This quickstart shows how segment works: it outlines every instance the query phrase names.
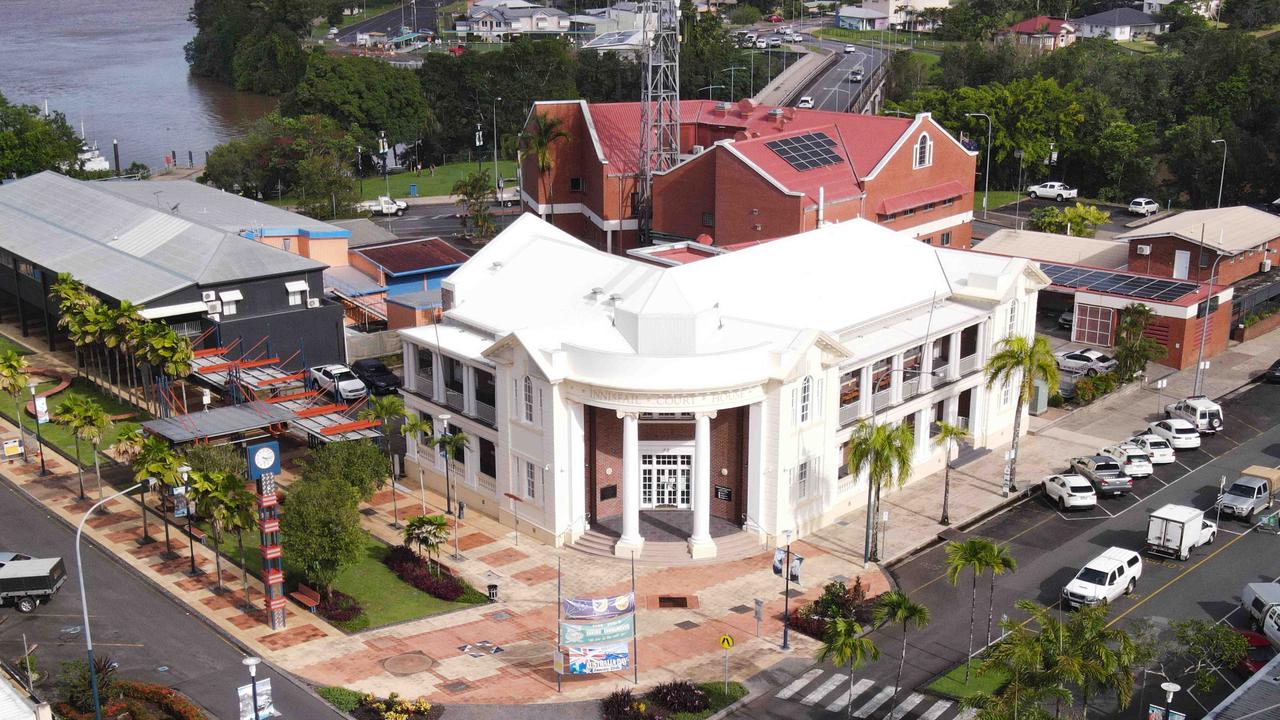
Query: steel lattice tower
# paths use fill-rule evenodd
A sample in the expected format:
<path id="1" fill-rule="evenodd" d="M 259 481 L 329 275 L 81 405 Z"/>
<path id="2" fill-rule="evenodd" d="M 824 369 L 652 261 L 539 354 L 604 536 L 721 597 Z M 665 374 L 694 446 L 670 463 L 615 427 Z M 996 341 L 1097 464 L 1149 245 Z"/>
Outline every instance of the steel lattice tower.
<path id="1" fill-rule="evenodd" d="M 679 97 L 679 6 L 677 0 L 652 0 L 648 5 L 648 14 L 654 16 L 643 21 L 648 35 L 646 66 L 641 102 L 641 171 L 637 210 L 642 245 L 651 243 L 652 199 L 652 185 L 654 173 L 667 171 L 678 163 L 680 126 Z"/>

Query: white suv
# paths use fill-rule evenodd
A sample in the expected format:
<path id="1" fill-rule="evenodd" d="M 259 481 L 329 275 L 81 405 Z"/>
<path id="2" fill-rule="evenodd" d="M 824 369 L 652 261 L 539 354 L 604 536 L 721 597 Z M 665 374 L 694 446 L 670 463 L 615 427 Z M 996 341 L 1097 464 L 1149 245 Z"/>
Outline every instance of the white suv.
<path id="1" fill-rule="evenodd" d="M 332 394 L 335 399 L 342 400 L 350 400 L 362 398 L 368 394 L 367 386 L 347 366 L 339 364 L 332 364 L 313 368 L 311 372 L 313 382 L 320 388 Z"/>
<path id="2" fill-rule="evenodd" d="M 1223 429 L 1223 416 L 1221 406 L 1204 396 L 1194 396 L 1167 405 L 1165 409 L 1166 418 L 1176 418 L 1185 420 L 1194 426 L 1199 432 L 1210 434 L 1215 433 Z"/>
<path id="3" fill-rule="evenodd" d="M 1195 426 L 1185 420 L 1175 418 L 1150 423 L 1148 427 L 1150 433 L 1163 439 L 1171 445 L 1175 450 L 1199 448 L 1201 443 L 1200 435 Z"/>
<path id="4" fill-rule="evenodd" d="M 1148 433 L 1136 436 L 1127 440 L 1125 444 L 1133 445 L 1147 454 L 1152 464 L 1167 464 L 1175 462 L 1175 454 L 1171 445 L 1162 437 Z"/>
<path id="5" fill-rule="evenodd" d="M 1060 511 L 1064 511 L 1070 508 L 1089 508 L 1097 505 L 1097 496 L 1093 487 L 1087 479 L 1077 474 L 1061 474 L 1047 477 L 1043 483 L 1043 488 L 1046 498 L 1057 506 Z"/>
<path id="6" fill-rule="evenodd" d="M 1112 602 L 1121 596 L 1132 593 L 1142 573 L 1142 560 L 1137 552 L 1117 547 L 1110 547 L 1100 555 L 1087 563 L 1063 589 L 1061 595 L 1064 604 L 1073 609 L 1083 606 Z"/>

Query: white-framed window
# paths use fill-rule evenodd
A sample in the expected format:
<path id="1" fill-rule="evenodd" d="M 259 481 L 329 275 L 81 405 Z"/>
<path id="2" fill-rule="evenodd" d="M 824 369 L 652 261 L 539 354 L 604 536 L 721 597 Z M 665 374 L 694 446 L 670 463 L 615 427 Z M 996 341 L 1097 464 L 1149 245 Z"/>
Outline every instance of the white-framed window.
<path id="1" fill-rule="evenodd" d="M 301 305 L 303 301 L 303 293 L 300 291 L 290 291 L 288 294 L 288 304 L 291 306 Z"/>
<path id="2" fill-rule="evenodd" d="M 802 500 L 807 499 L 809 491 L 810 469 L 810 461 L 807 460 L 800 463 L 796 468 L 795 473 L 797 499 Z"/>
<path id="3" fill-rule="evenodd" d="M 1017 333 L 1017 329 L 1019 305 L 1019 300 L 1015 298 L 1010 302 L 1007 323 L 1007 335 L 1013 335 Z"/>
<path id="4" fill-rule="evenodd" d="M 525 486 L 525 497 L 531 500 L 535 500 L 537 496 L 536 469 L 532 462 L 524 461 L 525 470 L 524 474 Z"/>
<path id="5" fill-rule="evenodd" d="M 237 301 L 222 301 L 222 314 L 225 316 L 231 316 L 237 313 Z"/>
<path id="6" fill-rule="evenodd" d="M 932 163 L 933 142 L 927 133 L 923 133 L 920 137 L 915 146 L 913 168 L 918 169 L 930 166 Z"/>
<path id="7" fill-rule="evenodd" d="M 535 414 L 534 393 L 533 382 L 529 376 L 524 376 L 522 384 L 522 397 L 523 419 L 529 423 L 533 423 Z"/>
<path id="8" fill-rule="evenodd" d="M 1005 379 L 1001 386 L 1001 406 L 1008 406 L 1012 400 L 1012 383 Z"/>
<path id="9" fill-rule="evenodd" d="M 800 391 L 798 422 L 805 423 L 810 420 L 812 413 L 812 406 L 813 382 L 812 377 L 808 376 L 802 380 Z"/>

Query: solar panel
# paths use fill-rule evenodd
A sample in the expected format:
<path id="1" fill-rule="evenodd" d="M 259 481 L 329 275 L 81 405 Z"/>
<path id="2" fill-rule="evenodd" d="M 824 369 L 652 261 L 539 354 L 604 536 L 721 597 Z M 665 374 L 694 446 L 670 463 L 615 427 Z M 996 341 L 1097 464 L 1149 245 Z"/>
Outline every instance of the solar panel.
<path id="1" fill-rule="evenodd" d="M 799 171 L 814 169 L 843 162 L 843 158 L 831 150 L 837 143 L 823 132 L 814 132 L 767 142 L 766 146 L 795 169 Z"/>
<path id="2" fill-rule="evenodd" d="M 1045 263 L 1040 266 L 1054 285 L 1065 287 L 1111 293 L 1136 298 L 1167 302 L 1176 300 L 1197 290 L 1197 284 L 1193 283 L 1159 279 L 1119 272 L 1097 270 Z"/>

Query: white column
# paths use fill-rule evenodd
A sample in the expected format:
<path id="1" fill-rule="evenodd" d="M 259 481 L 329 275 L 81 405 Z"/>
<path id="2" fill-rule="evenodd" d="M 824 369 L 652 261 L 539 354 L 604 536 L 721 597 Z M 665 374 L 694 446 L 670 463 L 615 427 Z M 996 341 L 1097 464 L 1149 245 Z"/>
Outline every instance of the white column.
<path id="1" fill-rule="evenodd" d="M 765 476 L 764 468 L 765 458 L 763 437 L 764 417 L 764 409 L 762 401 L 750 405 L 748 411 L 748 471 L 745 490 L 747 499 L 744 529 L 759 533 L 764 531 L 762 520 L 761 494 Z"/>
<path id="2" fill-rule="evenodd" d="M 585 406 L 581 403 L 574 402 L 569 405 L 568 439 L 569 443 L 568 463 L 569 489 L 569 508 L 570 516 L 568 525 L 571 537 L 575 539 L 589 527 L 586 515 L 588 505 L 587 488 L 585 469 Z M 558 484 L 555 491 L 560 492 Z"/>
<path id="3" fill-rule="evenodd" d="M 928 457 L 932 449 L 929 444 L 929 418 L 932 412 L 932 405 L 930 405 L 915 414 L 915 425 L 914 429 L 915 433 L 915 452 L 916 458 Z"/>
<path id="4" fill-rule="evenodd" d="M 872 362 L 860 369 L 860 383 L 859 387 L 862 406 L 859 412 L 859 417 L 870 417 L 874 408 L 874 394 L 872 384 Z"/>
<path id="5" fill-rule="evenodd" d="M 445 393 L 443 362 L 443 357 L 441 353 L 437 352 L 433 352 L 433 363 L 431 397 L 438 404 L 443 405 Z"/>
<path id="6" fill-rule="evenodd" d="M 639 518 L 641 495 L 638 438 L 638 414 L 633 412 L 619 412 L 618 416 L 623 420 L 623 452 L 622 465 L 623 525 L 622 534 L 615 546 L 615 556 L 625 557 L 634 551 L 637 555 L 641 552 L 644 540 L 639 531 Z"/>
<path id="7" fill-rule="evenodd" d="M 463 365 L 463 405 L 465 414 L 474 417 L 477 415 L 476 396 L 476 369 L 469 365 Z"/>
<path id="8" fill-rule="evenodd" d="M 902 402 L 903 393 L 903 389 L 902 385 L 905 373 L 901 372 L 904 366 L 904 356 L 901 352 L 893 356 L 891 364 L 892 371 L 889 384 L 891 392 L 890 398 L 891 404 L 896 405 Z"/>
<path id="9" fill-rule="evenodd" d="M 932 390 L 933 382 L 933 378 L 930 373 L 933 371 L 933 356 L 935 340 L 924 343 L 922 350 L 920 373 L 918 374 L 920 394 L 926 393 Z"/>
<path id="10" fill-rule="evenodd" d="M 949 337 L 947 376 L 948 381 L 955 381 L 960 377 L 959 366 L 961 342 L 961 332 L 953 332 Z"/>
<path id="11" fill-rule="evenodd" d="M 692 493 L 693 529 L 688 544 L 691 557 L 696 559 L 714 557 L 716 553 L 716 546 L 709 533 L 711 495 L 710 478 L 711 474 L 710 459 L 710 420 L 716 413 L 699 412 L 695 414 L 695 441 L 693 463 Z"/>

